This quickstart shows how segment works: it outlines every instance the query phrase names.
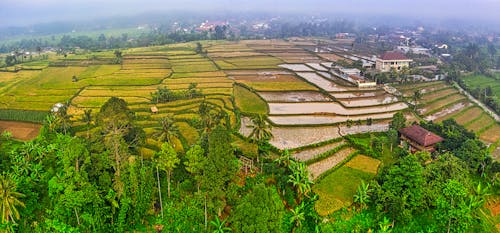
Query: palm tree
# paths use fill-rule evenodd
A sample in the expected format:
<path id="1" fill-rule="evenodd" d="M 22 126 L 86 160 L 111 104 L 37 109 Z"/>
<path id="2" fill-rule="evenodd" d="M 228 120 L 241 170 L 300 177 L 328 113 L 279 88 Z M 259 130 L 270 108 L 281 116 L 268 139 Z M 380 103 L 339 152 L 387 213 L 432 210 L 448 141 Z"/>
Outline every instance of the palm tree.
<path id="1" fill-rule="evenodd" d="M 257 114 L 259 115 L 256 115 L 251 118 L 252 124 L 247 126 L 247 127 L 252 128 L 252 130 L 249 136 L 251 138 L 252 138 L 257 141 L 268 140 L 272 138 L 273 136 L 271 131 L 272 127 L 266 120 L 265 115 L 261 114 Z"/>
<path id="2" fill-rule="evenodd" d="M 159 141 L 164 142 L 171 142 L 172 138 L 177 137 L 178 137 L 180 133 L 178 128 L 173 119 L 169 116 L 160 119 L 159 124 L 160 122 L 160 127 L 156 128 L 159 132 L 156 133 L 156 135 L 159 139 Z"/>
<path id="3" fill-rule="evenodd" d="M 364 184 L 366 183 L 362 180 L 361 184 L 358 186 L 356 194 L 354 196 L 354 203 L 357 203 L 362 209 L 366 207 L 366 206 L 370 201 L 370 196 L 369 196 L 372 191 L 372 189 L 370 189 L 369 184 Z"/>
<path id="4" fill-rule="evenodd" d="M 215 220 L 211 221 L 210 222 L 211 225 L 215 227 L 215 231 L 214 229 L 213 233 L 219 233 L 232 232 L 232 229 L 228 227 L 225 226 L 226 222 L 226 220 L 225 220 L 221 222 L 219 218 L 217 217 Z"/>
<path id="5" fill-rule="evenodd" d="M 4 174 L 0 175 L 0 176 L 0 211 L 1 223 L 4 224 L 11 222 L 14 223 L 16 219 L 20 219 L 20 215 L 17 206 L 25 207 L 25 204 L 18 199 L 23 197 L 25 195 L 15 191 L 16 187 L 15 183 L 9 177 Z"/>
<path id="6" fill-rule="evenodd" d="M 418 101 L 422 98 L 422 94 L 420 90 L 416 90 L 418 91 L 415 91 L 412 97 L 412 100 L 414 104 L 414 110 L 416 110 L 418 103 Z"/>
<path id="7" fill-rule="evenodd" d="M 290 219 L 290 223 L 294 225 L 293 231 L 294 233 L 296 228 L 300 228 L 302 226 L 302 222 L 305 221 L 304 204 L 302 201 L 301 204 L 296 206 L 295 208 L 291 210 L 292 215 L 291 215 Z"/>
<path id="8" fill-rule="evenodd" d="M 89 134 L 90 126 L 90 125 L 92 121 L 92 117 L 91 112 L 92 114 L 92 109 L 86 109 L 85 111 L 84 109 L 84 114 L 82 118 L 82 120 L 85 124 L 86 122 L 87 128 L 87 138 L 90 138 L 90 132 Z"/>
<path id="9" fill-rule="evenodd" d="M 262 114 L 260 114 L 256 115 L 251 118 L 252 124 L 247 126 L 247 127 L 252 128 L 252 130 L 249 136 L 251 138 L 258 143 L 259 151 L 257 158 L 257 162 L 259 162 L 259 159 L 260 155 L 264 155 L 268 154 L 269 151 L 268 140 L 272 138 L 273 136 L 271 131 L 272 127 L 266 120 L 265 116 Z"/>

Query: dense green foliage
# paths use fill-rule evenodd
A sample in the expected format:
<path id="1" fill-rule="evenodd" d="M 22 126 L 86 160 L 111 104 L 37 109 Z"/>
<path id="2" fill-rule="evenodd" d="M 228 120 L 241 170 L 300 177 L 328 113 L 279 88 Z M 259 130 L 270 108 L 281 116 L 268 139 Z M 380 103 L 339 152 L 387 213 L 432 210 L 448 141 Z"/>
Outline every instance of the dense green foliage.
<path id="1" fill-rule="evenodd" d="M 21 121 L 29 122 L 42 123 L 45 119 L 48 114 L 48 112 L 36 111 L 23 110 L 1 109 L 0 112 L 0 120 Z"/>
<path id="2" fill-rule="evenodd" d="M 151 94 L 154 103 L 164 103 L 176 100 L 187 99 L 202 97 L 203 95 L 200 91 L 196 89 L 197 85 L 196 83 L 191 83 L 188 88 L 189 89 L 177 91 L 173 91 L 169 89 L 165 86 L 166 87 L 158 87 L 157 91 L 156 92 Z"/>
<path id="3" fill-rule="evenodd" d="M 422 123 L 424 127 L 442 136 L 446 140 L 438 146 L 438 152 L 431 154 L 424 152 L 409 154 L 404 151 L 395 150 L 396 163 L 383 166 L 375 180 L 368 185 L 361 184 L 357 191 L 354 199 L 361 209 L 354 211 L 343 211 L 333 214 L 334 222 L 321 224 L 321 229 L 325 232 L 366 232 L 372 230 L 379 232 L 490 232 L 495 230 L 494 226 L 490 224 L 485 209 L 484 204 L 488 195 L 498 189 L 495 175 L 499 170 L 499 164 L 493 161 L 488 154 L 485 146 L 473 134 L 451 120 L 446 120 L 442 124 Z M 367 199 L 367 195 L 369 200 L 363 200 L 366 209 L 361 205 L 360 198 Z"/>

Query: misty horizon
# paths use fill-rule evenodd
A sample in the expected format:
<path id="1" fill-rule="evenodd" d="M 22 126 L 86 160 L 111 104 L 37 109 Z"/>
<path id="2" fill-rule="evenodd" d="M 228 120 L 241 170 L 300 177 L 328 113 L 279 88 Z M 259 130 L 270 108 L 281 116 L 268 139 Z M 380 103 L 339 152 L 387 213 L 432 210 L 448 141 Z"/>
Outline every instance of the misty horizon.
<path id="1" fill-rule="evenodd" d="M 3 0 L 0 4 L 0 19 L 3 23 L 0 27 L 6 27 L 25 26 L 55 22 L 82 21 L 88 21 L 113 18 L 114 17 L 129 17 L 141 15 L 150 15 L 173 14 L 177 12 L 188 12 L 214 16 L 241 12 L 247 13 L 288 14 L 314 15 L 327 18 L 343 17 L 353 21 L 361 19 L 380 20 L 387 20 L 386 18 L 393 17 L 397 20 L 404 19 L 437 24 L 452 21 L 480 24 L 496 25 L 500 24 L 500 15 L 496 14 L 500 6 L 500 0 L 487 0 L 433 1 L 427 0 L 416 2 L 391 0 L 380 2 L 375 2 L 367 0 L 358 0 L 354 2 L 315 0 L 304 2 L 289 2 L 281 0 L 271 1 L 258 0 L 250 2 L 246 1 L 238 1 L 218 0 L 207 2 L 203 2 L 191 0 L 181 2 L 173 1 L 148 0 L 139 2 L 130 0 L 120 1 L 114 0 L 103 2 L 95 0 L 76 0 L 72 1 L 50 0 L 42 0 L 35 2 L 27 0 Z"/>

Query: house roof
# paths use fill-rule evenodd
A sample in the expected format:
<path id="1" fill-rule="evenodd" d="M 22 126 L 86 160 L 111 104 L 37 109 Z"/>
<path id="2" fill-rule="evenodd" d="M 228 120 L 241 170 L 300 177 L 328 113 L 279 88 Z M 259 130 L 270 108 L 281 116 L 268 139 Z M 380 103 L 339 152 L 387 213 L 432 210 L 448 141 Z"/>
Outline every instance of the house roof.
<path id="1" fill-rule="evenodd" d="M 399 132 L 406 137 L 418 143 L 419 145 L 424 146 L 430 146 L 440 142 L 444 140 L 443 138 L 425 129 L 418 125 L 413 125 L 408 127 L 400 129 Z"/>
<path id="2" fill-rule="evenodd" d="M 404 54 L 397 52 L 385 52 L 380 58 L 380 59 L 385 60 L 411 60 L 404 55 Z"/>

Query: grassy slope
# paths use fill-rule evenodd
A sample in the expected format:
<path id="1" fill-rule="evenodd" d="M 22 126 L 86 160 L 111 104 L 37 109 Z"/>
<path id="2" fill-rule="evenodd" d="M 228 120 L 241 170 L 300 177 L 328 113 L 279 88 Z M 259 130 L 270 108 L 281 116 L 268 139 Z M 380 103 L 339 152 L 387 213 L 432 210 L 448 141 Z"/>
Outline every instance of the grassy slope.
<path id="1" fill-rule="evenodd" d="M 263 100 L 258 96 L 254 93 L 248 90 L 247 89 L 237 85 L 235 85 L 234 88 L 234 93 L 236 104 L 241 110 L 242 112 L 247 113 L 267 114 L 268 111 L 268 107 L 264 100 Z"/>

